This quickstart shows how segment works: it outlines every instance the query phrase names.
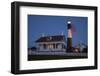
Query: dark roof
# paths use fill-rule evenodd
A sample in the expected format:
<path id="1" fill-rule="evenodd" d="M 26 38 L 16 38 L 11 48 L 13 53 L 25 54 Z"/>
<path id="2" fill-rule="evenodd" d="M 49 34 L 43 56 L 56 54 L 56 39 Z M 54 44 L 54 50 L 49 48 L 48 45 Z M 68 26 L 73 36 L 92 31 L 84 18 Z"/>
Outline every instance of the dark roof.
<path id="1" fill-rule="evenodd" d="M 52 42 L 61 41 L 65 41 L 66 40 L 64 35 L 56 35 L 54 36 L 48 36 L 40 37 L 40 38 L 35 41 L 37 42 Z"/>

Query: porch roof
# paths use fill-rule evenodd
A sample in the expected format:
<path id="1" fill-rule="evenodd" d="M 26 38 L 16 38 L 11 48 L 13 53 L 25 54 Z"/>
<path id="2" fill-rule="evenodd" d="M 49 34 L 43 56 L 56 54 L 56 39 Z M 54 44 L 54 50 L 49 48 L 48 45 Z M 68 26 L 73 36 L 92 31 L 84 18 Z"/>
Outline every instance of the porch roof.
<path id="1" fill-rule="evenodd" d="M 56 35 L 54 36 L 48 36 L 40 37 L 40 38 L 35 41 L 37 42 L 53 42 L 62 41 L 66 41 L 65 36 L 66 35 Z"/>

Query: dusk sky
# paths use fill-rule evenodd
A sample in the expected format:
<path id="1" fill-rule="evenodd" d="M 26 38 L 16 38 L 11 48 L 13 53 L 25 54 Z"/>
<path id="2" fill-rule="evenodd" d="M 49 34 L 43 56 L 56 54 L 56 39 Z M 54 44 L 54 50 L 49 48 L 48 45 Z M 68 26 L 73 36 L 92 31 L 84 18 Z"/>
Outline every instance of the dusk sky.
<path id="1" fill-rule="evenodd" d="M 80 43 L 81 42 L 85 43 L 86 45 L 88 41 L 87 42 L 88 38 L 87 39 L 88 35 L 88 19 L 87 17 L 83 17 L 67 16 L 53 16 L 47 15 L 49 16 L 45 15 L 28 15 L 28 46 L 29 48 L 35 46 L 35 41 L 42 36 L 43 33 L 45 36 L 48 36 L 61 35 L 62 31 L 63 33 L 66 37 L 66 41 L 67 39 L 67 33 L 68 35 L 67 28 L 67 21 L 70 20 L 71 20 L 72 24 L 76 30 L 76 31 L 77 32 L 73 33 L 72 42 L 74 47 L 75 45 Z"/>

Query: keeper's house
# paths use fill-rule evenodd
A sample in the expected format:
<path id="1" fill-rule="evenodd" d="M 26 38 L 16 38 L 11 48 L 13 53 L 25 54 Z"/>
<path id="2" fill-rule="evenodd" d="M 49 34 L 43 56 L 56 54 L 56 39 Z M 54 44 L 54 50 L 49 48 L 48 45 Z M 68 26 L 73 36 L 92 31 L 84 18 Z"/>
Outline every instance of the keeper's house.
<path id="1" fill-rule="evenodd" d="M 65 51 L 66 44 L 66 40 L 64 35 L 56 35 L 54 36 L 43 36 L 36 40 L 37 48 L 38 51 Z"/>

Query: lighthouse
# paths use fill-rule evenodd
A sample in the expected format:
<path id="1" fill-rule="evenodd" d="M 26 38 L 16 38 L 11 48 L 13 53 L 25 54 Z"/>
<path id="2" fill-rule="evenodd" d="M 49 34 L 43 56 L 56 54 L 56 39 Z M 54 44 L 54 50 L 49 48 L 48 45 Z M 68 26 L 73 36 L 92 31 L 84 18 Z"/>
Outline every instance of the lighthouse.
<path id="1" fill-rule="evenodd" d="M 71 52 L 72 50 L 72 32 L 71 27 L 72 29 L 71 21 L 68 21 L 67 24 L 68 33 L 67 42 L 67 52 Z"/>

